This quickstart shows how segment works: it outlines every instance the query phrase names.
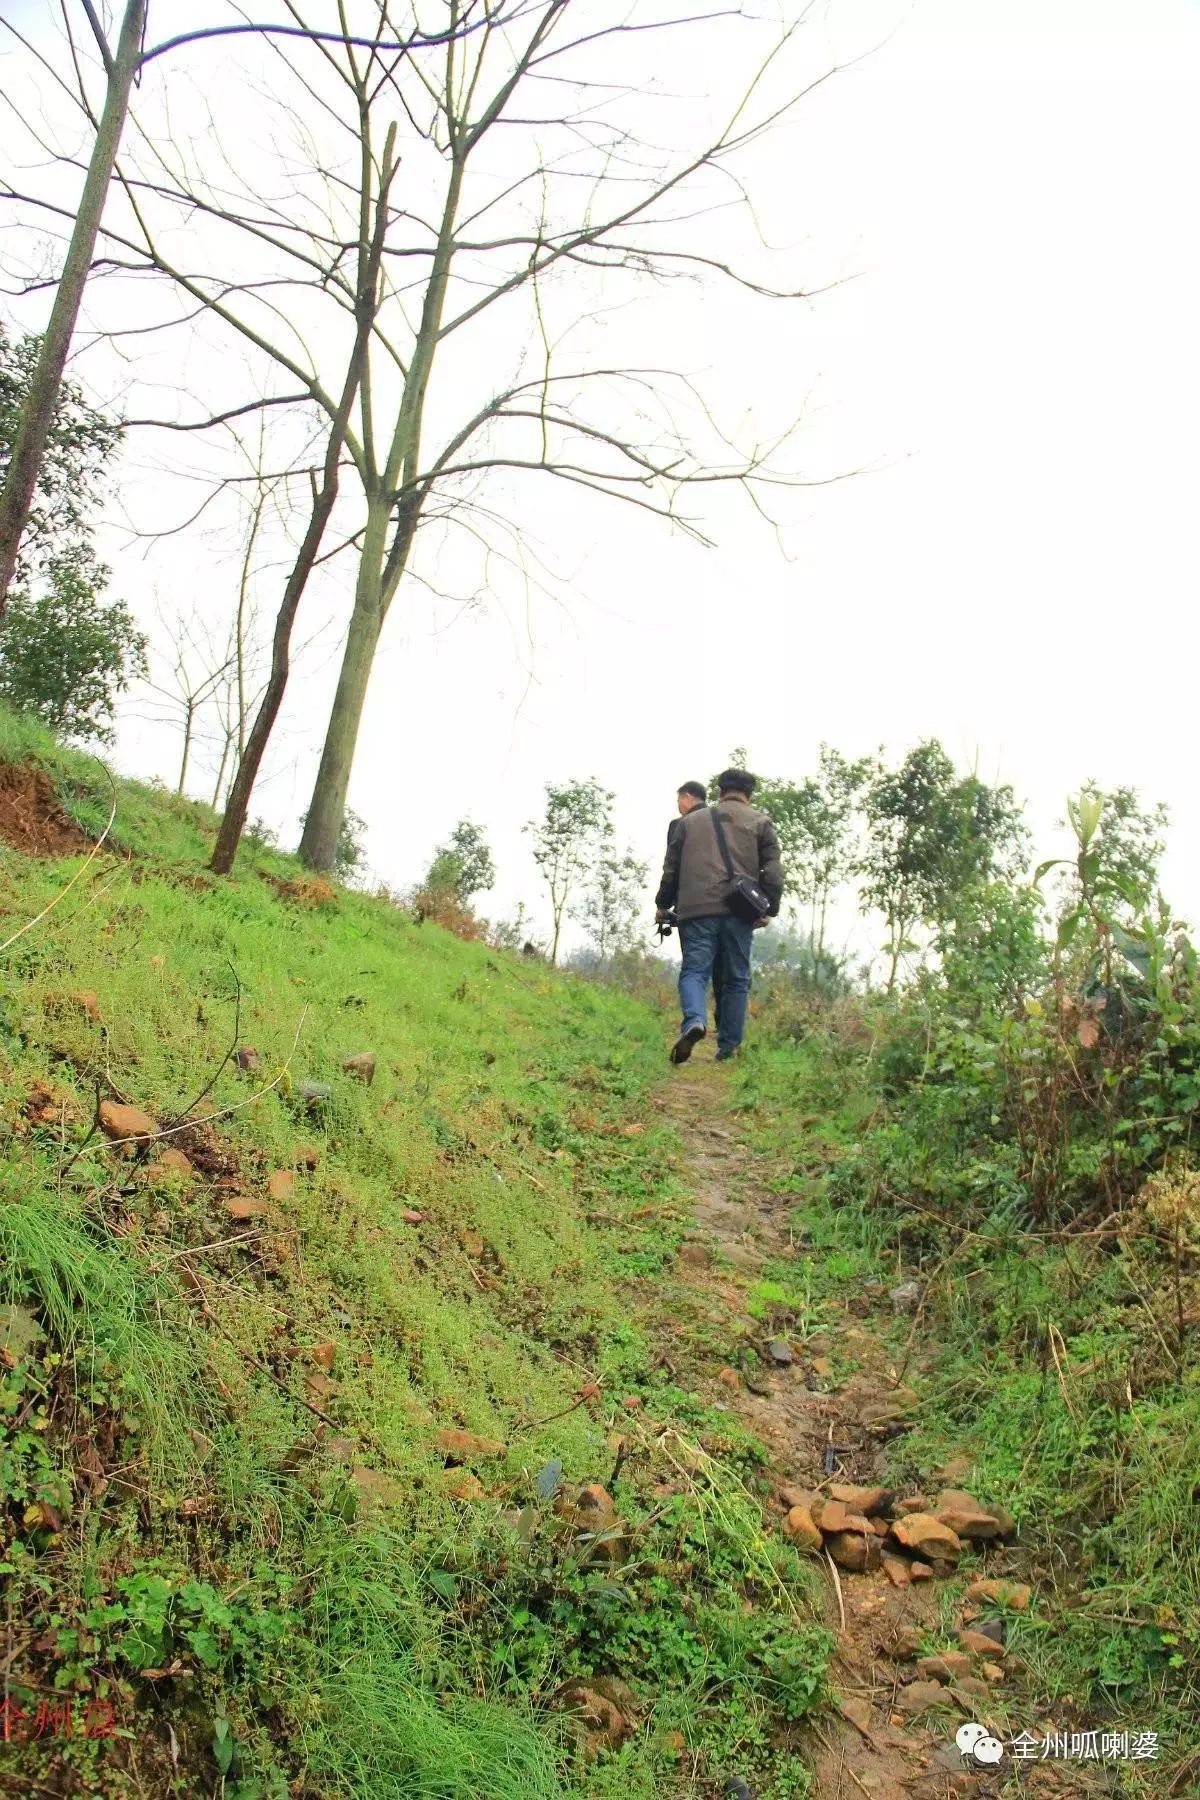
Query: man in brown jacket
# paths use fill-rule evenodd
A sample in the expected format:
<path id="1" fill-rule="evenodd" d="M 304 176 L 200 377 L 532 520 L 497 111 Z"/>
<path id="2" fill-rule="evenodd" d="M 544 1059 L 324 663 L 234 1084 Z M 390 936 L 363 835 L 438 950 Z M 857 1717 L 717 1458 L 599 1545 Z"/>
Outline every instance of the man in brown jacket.
<path id="1" fill-rule="evenodd" d="M 734 913 L 728 901 L 730 880 L 718 841 L 712 813 L 719 812 L 735 873 L 759 884 L 770 902 L 770 917 L 778 914 L 784 879 L 777 838 L 770 818 L 750 803 L 756 779 L 745 771 L 729 769 L 719 776 L 717 808 L 697 807 L 672 826 L 656 906 L 659 920 L 673 911 L 679 925 L 682 955 L 679 989 L 683 1017 L 680 1034 L 670 1054 L 673 1063 L 684 1063 L 707 1031 L 707 990 L 718 962 L 722 969 L 722 991 L 718 1027 L 718 1061 L 730 1058 L 742 1042 L 751 975 L 750 949 L 754 925 Z"/>

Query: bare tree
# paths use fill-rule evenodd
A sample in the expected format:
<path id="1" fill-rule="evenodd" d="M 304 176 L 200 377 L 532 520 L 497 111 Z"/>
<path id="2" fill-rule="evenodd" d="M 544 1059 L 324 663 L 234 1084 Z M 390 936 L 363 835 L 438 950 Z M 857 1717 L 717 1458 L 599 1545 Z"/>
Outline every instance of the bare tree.
<path id="1" fill-rule="evenodd" d="M 144 46 L 149 0 L 127 0 L 115 49 L 111 48 L 93 0 L 78 0 L 99 50 L 105 77 L 104 101 L 98 117 L 91 108 L 70 27 L 70 15 L 64 0 L 63 11 L 79 85 L 78 100 L 95 129 L 95 137 L 35 375 L 20 418 L 5 482 L 0 494 L 0 620 L 4 614 L 79 313 L 129 107 L 131 90 L 140 70 L 159 57 L 192 44 L 233 35 L 303 38 L 319 44 L 327 35 L 314 28 L 283 24 L 256 24 L 245 21 L 184 32 L 146 51 Z M 329 35 L 331 41 L 348 44 L 360 42 L 374 50 L 405 53 L 409 45 L 354 39 L 345 33 Z M 1 21 L 22 43 L 26 42 L 11 21 Z"/>
<path id="2" fill-rule="evenodd" d="M 272 108 L 281 166 L 265 179 L 260 144 L 213 123 L 199 151 L 155 129 L 139 103 L 120 175 L 125 207 L 104 229 L 110 265 L 167 274 L 188 307 L 237 334 L 264 362 L 259 394 L 188 424 L 200 426 L 266 405 L 301 408 L 324 419 L 325 454 L 313 471 L 309 527 L 279 612 L 273 680 L 248 742 L 214 867 L 229 867 L 256 772 L 281 699 L 292 619 L 337 507 L 346 518 L 337 538 L 358 556 L 347 639 L 300 853 L 314 867 L 332 867 L 375 650 L 423 522 L 446 519 L 479 534 L 512 500 L 504 485 L 543 476 L 634 505 L 709 541 L 680 498 L 711 483 L 738 484 L 761 512 L 772 487 L 805 484 L 780 462 L 788 430 L 769 443 L 739 448 L 722 433 L 686 371 L 567 355 L 563 342 L 603 295 L 631 299 L 675 277 L 710 278 L 771 299 L 804 297 L 799 286 L 776 286 L 710 254 L 699 221 L 715 207 L 718 181 L 733 201 L 745 200 L 736 163 L 818 83 L 779 90 L 799 20 L 762 44 L 761 25 L 712 1 L 696 15 L 569 21 L 567 0 L 452 0 L 440 42 L 389 0 L 340 6 L 341 34 L 316 32 L 298 0 L 285 0 L 297 36 L 319 45 L 317 68 L 291 42 L 273 40 L 273 79 L 256 104 Z M 724 63 L 747 41 L 753 57 L 722 118 L 680 151 L 655 150 L 645 121 L 648 96 L 620 75 L 632 55 L 703 33 L 723 33 Z M 171 253 L 172 226 L 188 220 L 188 265 Z M 393 198 L 400 128 L 406 191 Z M 340 476 L 349 470 L 355 490 L 339 505 Z"/>
<path id="3" fill-rule="evenodd" d="M 158 655 L 162 675 L 146 680 L 148 717 L 177 725 L 180 733 L 180 759 L 174 790 L 181 795 L 185 792 L 194 752 L 205 715 L 229 684 L 229 678 L 236 665 L 236 654 L 231 642 L 218 649 L 208 629 L 190 608 L 188 617 L 165 621 L 160 610 L 157 641 L 169 645 L 168 653 Z"/>

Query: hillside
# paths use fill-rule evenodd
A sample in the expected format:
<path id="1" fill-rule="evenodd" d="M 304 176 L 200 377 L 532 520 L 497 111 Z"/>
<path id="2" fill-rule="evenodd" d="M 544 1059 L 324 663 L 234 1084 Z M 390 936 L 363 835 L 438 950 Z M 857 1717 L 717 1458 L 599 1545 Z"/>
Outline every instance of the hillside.
<path id="1" fill-rule="evenodd" d="M 314 881 L 286 856 L 249 841 L 235 879 L 217 883 L 203 866 L 216 821 L 206 808 L 128 783 L 0 714 L 0 912 L 3 922 L 0 1406 L 6 1685 L 0 1792 L 105 1800 L 544 1800 L 586 1795 L 942 1800 L 948 1791 L 1142 1796 L 1193 1792 L 1200 1542 L 1194 1325 L 1200 1315 L 1195 1178 L 1176 1146 L 1196 1108 L 1195 963 L 1181 934 L 1155 985 L 1109 968 L 1103 1008 L 1032 942 L 995 960 L 991 935 L 964 932 L 939 967 L 897 997 L 816 991 L 785 971 L 762 975 L 747 1058 L 729 1071 L 702 1055 L 668 1075 L 662 1010 L 438 928 L 388 901 Z M 1005 1752 L 1003 1768 L 965 1767 L 953 1737 L 965 1721 Z"/>
<path id="2" fill-rule="evenodd" d="M 644 1310 L 682 1232 L 672 1132 L 643 1113 L 647 1087 L 661 1076 L 661 1020 L 639 1004 L 418 922 L 391 904 L 306 880 L 285 856 L 248 849 L 237 879 L 217 884 L 202 869 L 214 822 L 204 807 L 121 782 L 106 844 L 85 854 L 114 803 L 101 770 L 4 718 L 2 829 L 39 855 L 0 848 L 5 977 L 0 1043 L 4 1079 L 5 1565 L 10 1581 L 8 1680 L 19 1726 L 4 1747 L 8 1792 L 97 1795 L 225 1795 L 524 1796 L 667 1791 L 703 1658 L 694 1638 L 739 1625 L 746 1581 L 797 1563 L 785 1545 L 767 1555 L 735 1468 L 755 1451 L 734 1431 L 728 1476 L 705 1481 L 702 1505 L 662 1433 L 705 1416 L 655 1363 Z M 620 1666 L 642 1680 L 660 1715 L 603 1773 L 586 1769 L 559 1690 L 567 1680 Z M 729 1751 L 772 1709 L 762 1670 L 802 1652 L 785 1710 L 798 1713 L 820 1692 L 824 1640 L 798 1623 L 790 1593 L 727 1653 L 736 1679 L 758 1687 Z M 643 1393 L 655 1392 L 655 1425 L 612 1488 L 639 1559 L 613 1583 L 628 1546 L 589 1538 L 571 1496 L 622 1465 L 613 1416 L 635 1430 Z M 721 1578 L 692 1572 L 683 1539 L 697 1527 Z M 599 1646 L 629 1627 L 625 1654 L 606 1660 Z"/>

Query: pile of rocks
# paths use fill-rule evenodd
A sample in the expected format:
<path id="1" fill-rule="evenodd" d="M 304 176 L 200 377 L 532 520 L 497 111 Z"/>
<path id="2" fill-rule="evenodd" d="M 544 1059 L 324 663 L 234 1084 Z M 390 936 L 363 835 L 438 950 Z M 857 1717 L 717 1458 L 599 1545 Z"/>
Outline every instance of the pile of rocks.
<path id="1" fill-rule="evenodd" d="M 826 1549 L 835 1564 L 850 1572 L 865 1572 L 882 1568 L 894 1585 L 953 1574 L 964 1547 L 1013 1538 L 1016 1522 L 1004 1507 L 983 1504 L 964 1490 L 947 1489 L 935 1502 L 920 1494 L 903 1498 L 883 1487 L 834 1482 L 820 1491 L 787 1486 L 778 1493 L 785 1535 L 800 1548 L 817 1552 Z"/>

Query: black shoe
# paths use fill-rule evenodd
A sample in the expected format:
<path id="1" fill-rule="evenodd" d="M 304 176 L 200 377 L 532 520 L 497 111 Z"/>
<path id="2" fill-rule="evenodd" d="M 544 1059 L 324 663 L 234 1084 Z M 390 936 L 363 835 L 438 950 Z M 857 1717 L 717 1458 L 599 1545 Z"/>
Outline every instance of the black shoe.
<path id="1" fill-rule="evenodd" d="M 706 1028 L 702 1025 L 694 1025 L 681 1033 L 670 1053 L 670 1061 L 678 1066 L 690 1059 L 694 1045 L 706 1036 Z"/>

